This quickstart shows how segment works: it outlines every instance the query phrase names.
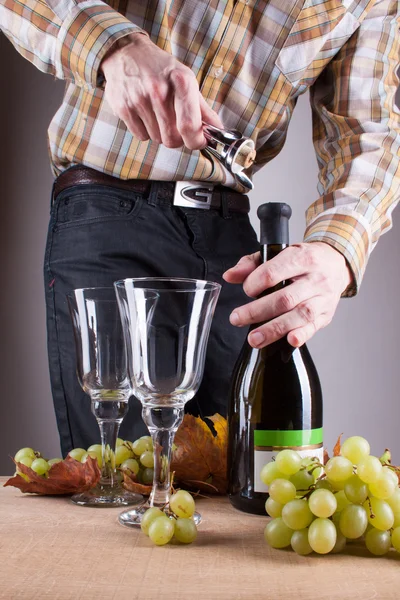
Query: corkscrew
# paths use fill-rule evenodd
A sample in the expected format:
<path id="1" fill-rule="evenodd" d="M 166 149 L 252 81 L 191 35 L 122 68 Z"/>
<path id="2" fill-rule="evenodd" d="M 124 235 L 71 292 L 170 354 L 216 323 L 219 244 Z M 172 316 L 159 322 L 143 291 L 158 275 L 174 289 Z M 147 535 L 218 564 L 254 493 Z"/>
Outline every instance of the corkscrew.
<path id="1" fill-rule="evenodd" d="M 228 171 L 234 176 L 237 181 L 249 191 L 253 189 L 254 185 L 244 171 L 250 167 L 254 162 L 256 156 L 254 140 L 244 137 L 238 130 L 223 130 L 209 124 L 203 122 L 203 131 L 208 143 L 203 152 L 208 153 L 217 158 Z"/>

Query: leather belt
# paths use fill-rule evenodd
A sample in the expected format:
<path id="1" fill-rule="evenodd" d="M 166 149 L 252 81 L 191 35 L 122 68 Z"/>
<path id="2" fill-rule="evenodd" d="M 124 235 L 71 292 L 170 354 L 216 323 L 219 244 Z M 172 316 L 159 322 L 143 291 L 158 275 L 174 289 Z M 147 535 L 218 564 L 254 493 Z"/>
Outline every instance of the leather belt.
<path id="1" fill-rule="evenodd" d="M 185 181 L 173 182 L 142 180 L 123 180 L 85 166 L 77 165 L 62 172 L 56 179 L 53 186 L 53 196 L 54 200 L 62 191 L 77 185 L 100 185 L 132 192 L 142 195 L 147 199 L 151 196 L 151 192 L 156 185 L 156 201 L 169 202 L 176 206 L 203 209 L 219 209 L 236 212 L 249 213 L 250 205 L 248 197 L 227 187 L 200 181 Z"/>

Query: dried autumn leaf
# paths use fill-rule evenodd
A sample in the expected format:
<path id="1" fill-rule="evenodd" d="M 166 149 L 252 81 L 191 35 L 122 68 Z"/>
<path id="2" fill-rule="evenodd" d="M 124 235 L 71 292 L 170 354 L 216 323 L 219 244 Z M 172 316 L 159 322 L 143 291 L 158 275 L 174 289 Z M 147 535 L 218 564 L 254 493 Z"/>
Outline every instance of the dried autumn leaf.
<path id="1" fill-rule="evenodd" d="M 341 437 L 343 436 L 343 432 L 342 434 L 340 434 L 337 440 L 333 450 L 333 456 L 338 456 L 340 455 L 341 447 Z"/>
<path id="2" fill-rule="evenodd" d="M 140 484 L 136 479 L 134 473 L 129 474 L 124 471 L 123 474 L 123 484 L 126 489 L 131 492 L 138 493 L 146 496 L 150 495 L 152 489 L 152 485 L 148 485 Z"/>
<path id="3" fill-rule="evenodd" d="M 85 463 L 81 463 L 67 455 L 66 459 L 51 466 L 48 472 L 48 477 L 44 477 L 36 473 L 30 468 L 20 463 L 16 463 L 18 470 L 28 477 L 30 481 L 27 481 L 18 474 L 8 480 L 3 486 L 13 486 L 18 488 L 24 493 L 33 493 L 43 495 L 62 495 L 78 493 L 91 489 L 98 483 L 101 474 L 98 466 L 97 459 L 89 457 Z"/>
<path id="4" fill-rule="evenodd" d="M 212 422 L 216 435 L 212 431 L 205 421 L 200 418 L 187 414 L 177 432 L 175 439 L 176 449 L 173 454 L 171 470 L 175 472 L 175 481 L 179 484 L 192 489 L 213 493 L 225 494 L 227 490 L 227 420 L 218 414 L 207 418 Z"/>

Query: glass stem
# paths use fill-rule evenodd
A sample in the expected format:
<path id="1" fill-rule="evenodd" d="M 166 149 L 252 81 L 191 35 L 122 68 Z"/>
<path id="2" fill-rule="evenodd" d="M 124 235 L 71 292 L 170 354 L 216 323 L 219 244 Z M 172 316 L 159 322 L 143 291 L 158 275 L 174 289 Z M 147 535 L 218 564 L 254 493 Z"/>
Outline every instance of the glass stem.
<path id="1" fill-rule="evenodd" d="M 120 422 L 116 421 L 98 420 L 98 423 L 100 431 L 102 448 L 102 466 L 100 484 L 104 486 L 114 487 L 117 483 L 116 478 L 115 453 L 116 447 L 116 442 L 118 435 L 120 424 Z"/>
<path id="2" fill-rule="evenodd" d="M 161 507 L 168 503 L 170 495 L 170 465 L 172 445 L 176 431 L 183 419 L 184 409 L 177 407 L 144 407 L 142 413 L 143 419 L 147 426 L 151 435 L 153 441 L 154 455 L 154 473 L 153 486 L 149 501 L 150 506 Z"/>
<path id="3" fill-rule="evenodd" d="M 128 404 L 127 399 L 109 400 L 96 399 L 92 398 L 92 411 L 96 418 L 100 430 L 102 449 L 102 468 L 101 472 L 100 485 L 108 487 L 113 487 L 118 484 L 115 460 L 116 443 L 121 422 L 128 409 Z"/>

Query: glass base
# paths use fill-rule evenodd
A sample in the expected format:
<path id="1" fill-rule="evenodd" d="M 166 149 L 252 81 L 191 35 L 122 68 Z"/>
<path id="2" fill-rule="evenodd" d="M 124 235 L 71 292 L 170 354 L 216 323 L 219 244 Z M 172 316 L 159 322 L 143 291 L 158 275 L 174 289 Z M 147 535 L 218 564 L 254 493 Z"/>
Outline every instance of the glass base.
<path id="1" fill-rule="evenodd" d="M 141 506 L 135 509 L 131 509 L 123 512 L 119 515 L 118 520 L 121 525 L 128 527 L 136 527 L 136 528 L 141 526 L 141 521 L 145 512 L 151 507 L 149 503 L 146 503 Z M 200 513 L 194 512 L 193 519 L 196 525 L 199 525 L 202 519 Z"/>
<path id="2" fill-rule="evenodd" d="M 81 506 L 102 507 L 117 507 L 142 504 L 144 500 L 143 496 L 139 494 L 126 491 L 122 486 L 118 485 L 113 487 L 97 486 L 90 490 L 72 496 L 71 501 L 76 504 Z"/>

